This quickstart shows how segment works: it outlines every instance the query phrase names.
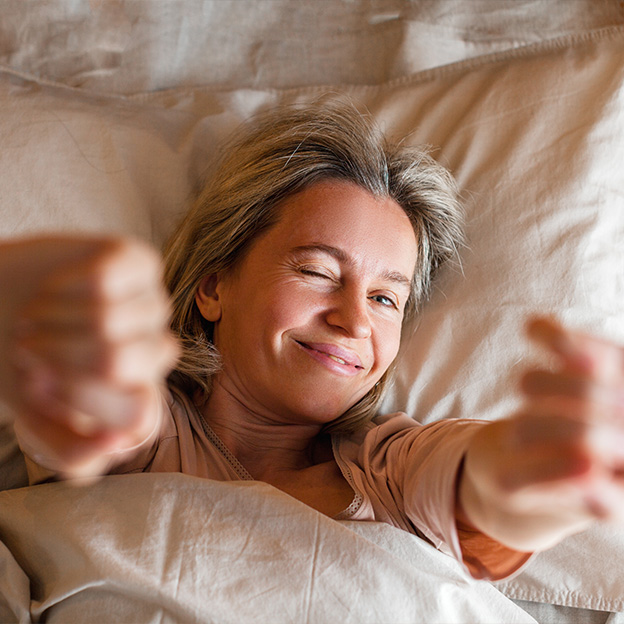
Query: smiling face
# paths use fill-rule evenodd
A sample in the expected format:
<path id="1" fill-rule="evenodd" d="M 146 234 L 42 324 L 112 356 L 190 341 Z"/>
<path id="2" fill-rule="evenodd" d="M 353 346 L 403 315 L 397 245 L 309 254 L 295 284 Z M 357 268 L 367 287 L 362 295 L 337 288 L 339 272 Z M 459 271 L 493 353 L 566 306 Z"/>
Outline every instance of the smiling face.
<path id="1" fill-rule="evenodd" d="M 204 278 L 195 300 L 203 316 L 215 323 L 214 342 L 224 360 L 218 383 L 248 408 L 287 422 L 326 423 L 338 417 L 365 395 L 382 376 L 396 356 L 399 346 L 404 306 L 409 296 L 417 252 L 415 233 L 404 210 L 391 199 L 375 197 L 351 183 L 332 180 L 320 182 L 288 198 L 280 205 L 280 221 L 257 239 L 232 273 Z"/>

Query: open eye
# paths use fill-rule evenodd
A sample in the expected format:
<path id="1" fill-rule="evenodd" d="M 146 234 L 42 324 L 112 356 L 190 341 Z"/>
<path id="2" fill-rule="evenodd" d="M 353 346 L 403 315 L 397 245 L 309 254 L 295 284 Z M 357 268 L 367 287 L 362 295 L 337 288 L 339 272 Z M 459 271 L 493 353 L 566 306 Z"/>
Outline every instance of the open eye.
<path id="1" fill-rule="evenodd" d="M 377 294 L 369 297 L 374 301 L 380 304 L 385 307 L 390 307 L 398 309 L 398 303 L 392 297 L 382 294 Z"/>

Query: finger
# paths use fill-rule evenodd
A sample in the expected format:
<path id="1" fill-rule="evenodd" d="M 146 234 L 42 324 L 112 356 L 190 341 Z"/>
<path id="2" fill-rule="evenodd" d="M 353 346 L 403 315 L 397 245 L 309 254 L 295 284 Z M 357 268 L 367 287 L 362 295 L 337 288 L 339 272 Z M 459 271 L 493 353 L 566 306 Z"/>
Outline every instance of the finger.
<path id="1" fill-rule="evenodd" d="M 43 414 L 48 418 L 68 427 L 81 435 L 91 435 L 105 428 L 114 428 L 120 430 L 130 430 L 139 428 L 142 420 L 148 411 L 155 411 L 157 404 L 152 386 L 142 386 L 123 388 L 82 377 L 68 379 L 58 376 L 47 364 L 34 360 L 20 375 L 19 380 L 23 398 L 21 407 L 27 411 Z"/>
<path id="2" fill-rule="evenodd" d="M 79 382 L 72 388 L 59 389 L 53 385 L 38 386 L 32 383 L 27 399 L 21 406 L 16 426 L 23 450 L 42 466 L 60 473 L 63 478 L 70 478 L 103 474 L 115 454 L 127 450 L 145 442 L 158 430 L 161 414 L 159 393 L 155 387 L 138 388 L 122 393 L 113 388 L 95 387 L 88 382 Z"/>
<path id="3" fill-rule="evenodd" d="M 509 445 L 513 452 L 524 453 L 534 448 L 561 448 L 574 449 L 590 458 L 595 465 L 600 466 L 611 471 L 618 471 L 624 468 L 624 427 L 618 422 L 610 422 L 598 419 L 590 420 L 583 418 L 584 414 L 577 418 L 574 414 L 574 402 L 544 401 L 539 403 L 533 403 L 523 408 L 530 411 L 522 413 L 510 421 L 508 437 Z"/>
<path id="4" fill-rule="evenodd" d="M 169 332 L 158 335 L 152 334 L 114 343 L 108 341 L 88 340 L 78 334 L 64 335 L 28 336 L 20 339 L 15 355 L 17 368 L 21 371 L 29 368 L 33 361 L 43 363 L 59 377 L 86 376 L 125 386 L 139 385 L 145 383 L 159 383 L 173 367 L 178 354 L 177 342 Z"/>
<path id="5" fill-rule="evenodd" d="M 511 490 L 525 487 L 533 483 L 543 483 L 576 477 L 590 470 L 593 461 L 588 441 L 589 426 L 584 422 L 546 412 L 533 411 L 521 414 L 499 424 L 500 438 L 498 444 L 507 461 L 501 461 L 501 485 Z"/>
<path id="6" fill-rule="evenodd" d="M 506 440 L 513 452 L 523 453 L 526 449 L 533 446 L 548 447 L 554 444 L 578 445 L 583 447 L 589 426 L 583 420 L 570 417 L 567 412 L 562 415 L 548 403 L 534 405 L 523 408 L 531 411 L 525 411 L 508 420 Z"/>
<path id="7" fill-rule="evenodd" d="M 581 474 L 590 469 L 592 458 L 586 447 L 586 425 L 566 418 L 528 414 L 521 414 L 511 418 L 493 422 L 484 427 L 475 437 L 467 457 L 467 462 L 479 481 L 490 482 L 494 485 L 494 490 L 507 493 L 531 483 L 557 480 Z"/>
<path id="8" fill-rule="evenodd" d="M 109 463 L 112 454 L 123 445 L 124 433 L 105 429 L 87 436 L 75 431 L 37 411 L 27 410 L 20 413 L 15 425 L 22 449 L 36 462 L 42 466 L 59 473 L 63 477 L 71 477 L 101 474 Z"/>
<path id="9" fill-rule="evenodd" d="M 104 301 L 124 299 L 145 290 L 162 284 L 162 271 L 160 257 L 152 248 L 141 242 L 130 239 L 108 239 L 95 244 L 92 254 L 79 263 L 61 267 L 42 284 L 41 295 L 50 294 L 67 298 L 81 298 L 88 297 Z"/>
<path id="10" fill-rule="evenodd" d="M 74 413 L 82 416 L 80 427 L 83 434 L 104 429 L 113 429 L 126 432 L 139 440 L 146 438 L 154 429 L 160 412 L 159 405 L 159 397 L 156 387 L 151 385 L 138 386 L 122 390 L 117 387 L 90 380 L 79 380 L 73 383 L 61 385 L 56 394 L 58 401 L 63 405 L 71 406 Z"/>
<path id="11" fill-rule="evenodd" d="M 561 460 L 559 465 L 553 469 L 553 464 L 547 459 L 535 458 L 529 470 L 512 476 L 512 480 L 516 481 L 508 494 L 510 506 L 518 513 L 529 513 L 533 515 L 545 517 L 549 510 L 556 510 L 555 523 L 559 523 L 566 517 L 565 523 L 575 523 L 579 521 L 604 520 L 620 522 L 624 521 L 624 480 L 614 478 L 599 471 L 581 470 L 578 474 L 569 476 L 565 472 L 565 459 Z M 554 478 L 546 479 L 539 476 L 549 474 Z M 561 470 L 561 478 L 557 477 L 557 469 Z"/>
<path id="12" fill-rule="evenodd" d="M 547 349 L 567 362 L 571 367 L 580 371 L 591 370 L 591 362 L 584 350 L 578 347 L 574 340 L 571 332 L 567 331 L 555 319 L 544 317 L 538 317 L 529 320 L 526 327 L 527 335 L 534 341 Z"/>
<path id="13" fill-rule="evenodd" d="M 568 372 L 552 372 L 544 370 L 533 370 L 524 374 L 521 379 L 521 390 L 527 397 L 554 397 L 571 398 L 588 403 L 595 403 L 600 407 L 624 411 L 624 386 L 605 384 L 582 375 Z"/>
<path id="14" fill-rule="evenodd" d="M 500 471 L 499 484 L 505 492 L 513 492 L 529 487 L 550 483 L 568 481 L 581 478 L 589 473 L 592 467 L 592 462 L 590 457 L 575 445 L 561 445 L 554 448 L 541 445 L 537 447 L 525 448 L 515 462 L 508 462 L 506 468 Z"/>
<path id="15" fill-rule="evenodd" d="M 579 332 L 567 330 L 559 323 L 552 319 L 539 317 L 530 320 L 527 325 L 527 333 L 529 337 L 559 357 L 567 368 L 572 371 L 591 374 L 607 381 L 616 381 L 620 383 L 624 382 L 624 348 L 604 340 Z"/>
<path id="16" fill-rule="evenodd" d="M 170 305 L 163 293 L 155 289 L 145 292 L 120 301 L 103 303 L 87 299 L 70 300 L 58 295 L 41 296 L 29 303 L 21 312 L 18 323 L 19 337 L 34 336 L 38 334 L 57 334 L 74 332 L 85 341 L 94 336 L 102 340 L 119 341 L 131 338 L 135 335 L 164 331 L 168 324 L 170 313 Z"/>
<path id="17" fill-rule="evenodd" d="M 607 407 L 564 396 L 547 396 L 526 396 L 521 409 L 523 414 L 530 414 L 537 418 L 543 418 L 554 417 L 588 426 L 592 423 L 614 421 L 612 411 Z M 535 427 L 538 432 L 540 427 Z"/>

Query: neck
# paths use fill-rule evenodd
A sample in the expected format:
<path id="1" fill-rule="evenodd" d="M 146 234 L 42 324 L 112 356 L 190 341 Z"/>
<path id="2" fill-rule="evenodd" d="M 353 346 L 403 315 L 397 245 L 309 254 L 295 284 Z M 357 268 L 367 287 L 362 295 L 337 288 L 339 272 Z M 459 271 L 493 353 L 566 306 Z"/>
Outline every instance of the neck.
<path id="1" fill-rule="evenodd" d="M 254 479 L 264 481 L 283 473 L 304 469 L 313 465 L 313 450 L 322 426 L 318 424 L 288 422 L 276 415 L 252 408 L 239 399 L 216 378 L 211 396 L 205 402 L 197 401 L 202 415 L 222 441 Z"/>

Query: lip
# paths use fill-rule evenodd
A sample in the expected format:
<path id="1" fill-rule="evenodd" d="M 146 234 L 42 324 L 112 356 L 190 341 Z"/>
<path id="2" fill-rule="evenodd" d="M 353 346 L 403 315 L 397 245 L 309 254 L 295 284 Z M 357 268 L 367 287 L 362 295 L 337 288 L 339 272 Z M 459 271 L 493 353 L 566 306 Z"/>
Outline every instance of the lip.
<path id="1" fill-rule="evenodd" d="M 306 342 L 298 340 L 294 341 L 313 357 L 333 370 L 352 375 L 356 374 L 364 369 L 361 360 L 357 354 L 333 344 L 327 343 Z"/>

